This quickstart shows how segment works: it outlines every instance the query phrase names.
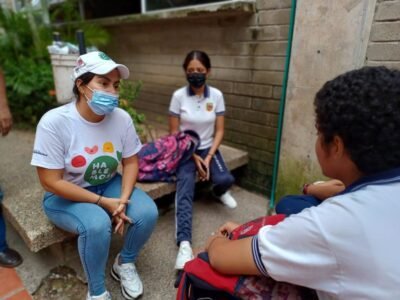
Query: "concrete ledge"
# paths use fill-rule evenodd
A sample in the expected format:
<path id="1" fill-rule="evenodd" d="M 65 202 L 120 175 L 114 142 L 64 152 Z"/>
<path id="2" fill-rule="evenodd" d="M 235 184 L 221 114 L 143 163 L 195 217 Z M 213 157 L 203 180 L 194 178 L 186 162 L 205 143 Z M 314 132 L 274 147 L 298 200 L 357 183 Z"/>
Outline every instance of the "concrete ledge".
<path id="1" fill-rule="evenodd" d="M 0 162 L 0 183 L 3 189 L 5 195 L 3 203 L 3 212 L 5 217 L 13 226 L 22 238 L 31 251 L 36 252 L 51 245 L 61 242 L 66 239 L 73 236 L 72 234 L 62 231 L 49 222 L 42 208 L 43 190 L 38 181 L 35 168 L 30 166 L 31 155 L 34 138 L 34 133 L 14 130 L 7 137 L 2 139 L 0 145 L 0 152 L 2 155 Z M 233 170 L 248 163 L 248 157 L 247 152 L 224 145 L 220 148 L 229 169 Z M 175 191 L 175 184 L 169 183 L 138 183 L 138 186 L 145 191 L 154 199 L 156 199 Z"/>
<path id="2" fill-rule="evenodd" d="M 248 163 L 248 156 L 247 152 L 225 145 L 221 145 L 220 150 L 229 169 L 233 170 Z M 137 186 L 150 195 L 151 198 L 156 199 L 168 194 L 175 192 L 176 187 L 174 183 L 155 182 L 157 183 L 137 183 Z"/>

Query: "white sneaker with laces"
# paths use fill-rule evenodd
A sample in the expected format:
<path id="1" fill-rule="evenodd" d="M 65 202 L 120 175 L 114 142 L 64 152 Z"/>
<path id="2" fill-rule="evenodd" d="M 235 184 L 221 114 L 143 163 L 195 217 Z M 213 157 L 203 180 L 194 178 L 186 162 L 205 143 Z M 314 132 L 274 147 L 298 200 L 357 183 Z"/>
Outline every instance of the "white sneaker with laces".
<path id="1" fill-rule="evenodd" d="M 189 241 L 183 241 L 180 243 L 179 250 L 177 256 L 175 265 L 175 269 L 180 270 L 182 270 L 184 267 L 185 263 L 193 259 L 194 258 L 191 246 Z"/>
<path id="2" fill-rule="evenodd" d="M 112 299 L 110 293 L 107 291 L 102 294 L 97 296 L 90 296 L 90 294 L 88 291 L 87 295 L 86 300 L 110 300 Z"/>
<path id="3" fill-rule="evenodd" d="M 226 206 L 232 209 L 236 208 L 237 204 L 236 200 L 233 198 L 229 191 L 228 191 L 219 197 L 219 198 L 222 203 Z"/>
<path id="4" fill-rule="evenodd" d="M 120 264 L 118 263 L 119 259 L 119 254 L 118 254 L 111 270 L 111 275 L 115 280 L 120 281 L 122 294 L 123 294 L 124 298 L 129 299 L 135 299 L 143 293 L 143 285 L 141 280 L 138 274 L 134 263 L 130 263 Z"/>

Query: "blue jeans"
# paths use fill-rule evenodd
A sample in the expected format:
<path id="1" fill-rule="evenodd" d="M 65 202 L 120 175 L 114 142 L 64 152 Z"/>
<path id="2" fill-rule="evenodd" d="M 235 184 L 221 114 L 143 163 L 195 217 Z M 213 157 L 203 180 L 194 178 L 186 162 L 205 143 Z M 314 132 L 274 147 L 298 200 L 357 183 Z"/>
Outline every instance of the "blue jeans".
<path id="1" fill-rule="evenodd" d="M 193 159 L 188 159 L 179 166 L 177 170 L 177 186 L 175 200 L 176 235 L 177 245 L 182 241 L 187 241 L 191 242 L 192 238 L 192 207 L 194 195 L 196 175 L 197 171 L 195 163 Z M 213 185 L 213 191 L 216 196 L 220 196 L 226 192 L 234 183 L 234 178 L 227 168 L 223 159 L 219 151 L 217 151 L 212 159 L 210 163 L 210 179 Z M 203 158 L 205 158 L 209 151 L 209 148 L 198 150 L 195 152 Z"/>
<path id="2" fill-rule="evenodd" d="M 275 208 L 276 213 L 279 214 L 284 214 L 288 216 L 292 214 L 296 214 L 300 212 L 304 209 L 310 207 L 316 206 L 320 204 L 321 202 L 322 201 L 313 196 L 307 195 L 288 195 L 281 198 Z"/>
<path id="3" fill-rule="evenodd" d="M 105 284 L 105 272 L 106 264 L 108 259 L 112 228 L 111 218 L 110 214 L 101 207 L 92 203 L 76 202 L 64 199 L 52 193 L 47 192 L 44 197 L 43 207 L 46 214 L 52 223 L 66 231 L 78 234 L 78 249 L 82 265 L 88 280 L 90 294 L 93 296 L 102 294 L 106 291 Z M 157 208 L 153 200 L 145 193 L 141 189 L 135 188 L 130 198 L 130 202 L 127 206 L 126 211 L 126 215 L 134 222 L 128 226 L 124 238 L 124 242 L 122 250 L 120 252 L 121 263 L 135 262 L 139 252 L 152 233 L 157 220 L 158 214 Z M 121 193 L 121 186 L 122 178 L 118 173 L 115 177 L 106 183 L 96 186 L 87 187 L 86 189 L 103 196 L 114 198 L 119 198 Z"/>
<path id="4" fill-rule="evenodd" d="M 4 219 L 2 212 L 2 208 L 1 203 L 3 199 L 3 193 L 0 187 L 0 252 L 1 252 L 7 249 L 6 236 L 6 227 Z"/>

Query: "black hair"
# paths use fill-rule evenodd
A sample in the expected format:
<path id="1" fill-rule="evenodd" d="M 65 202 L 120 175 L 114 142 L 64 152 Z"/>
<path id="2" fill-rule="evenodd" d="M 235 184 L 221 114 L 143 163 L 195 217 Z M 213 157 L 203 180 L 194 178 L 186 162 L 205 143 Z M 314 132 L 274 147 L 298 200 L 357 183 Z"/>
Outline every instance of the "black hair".
<path id="1" fill-rule="evenodd" d="M 336 134 L 342 139 L 346 150 L 359 170 L 366 175 L 372 174 L 394 168 L 400 167 L 400 71 L 380 66 L 381 67 L 365 67 L 345 73 L 330 81 L 326 82 L 316 95 L 314 103 L 316 118 L 316 127 L 322 135 L 324 144 L 329 144 Z"/>
<path id="2" fill-rule="evenodd" d="M 77 80 L 80 79 L 84 85 L 88 84 L 94 77 L 96 74 L 89 72 L 83 74 L 74 81 L 73 92 L 77 99 L 78 101 L 79 99 L 79 92 L 78 88 L 76 84 Z"/>
<path id="3" fill-rule="evenodd" d="M 190 62 L 195 59 L 201 62 L 208 71 L 211 67 L 211 62 L 209 57 L 205 52 L 198 50 L 193 50 L 187 54 L 182 66 L 185 72 Z"/>

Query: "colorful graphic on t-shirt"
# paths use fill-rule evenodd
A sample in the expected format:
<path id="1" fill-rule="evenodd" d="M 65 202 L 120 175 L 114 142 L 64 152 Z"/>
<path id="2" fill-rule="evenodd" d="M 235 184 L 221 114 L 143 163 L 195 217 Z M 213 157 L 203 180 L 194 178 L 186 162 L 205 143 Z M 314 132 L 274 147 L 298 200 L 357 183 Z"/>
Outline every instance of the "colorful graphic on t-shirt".
<path id="1" fill-rule="evenodd" d="M 80 155 L 79 155 L 75 157 L 71 160 L 71 165 L 76 168 L 78 168 L 86 165 L 86 160 L 84 156 Z"/>
<path id="2" fill-rule="evenodd" d="M 122 159 L 122 152 L 118 151 L 117 152 L 117 158 L 120 163 Z"/>
<path id="3" fill-rule="evenodd" d="M 92 185 L 98 185 L 107 182 L 115 173 L 117 169 L 119 162 L 122 158 L 122 152 L 116 150 L 116 155 L 117 159 L 112 156 L 108 155 L 103 155 L 96 157 L 91 162 L 88 155 L 77 155 L 73 157 L 71 161 L 71 165 L 76 168 L 81 168 L 87 166 L 86 170 L 84 174 L 84 180 Z M 103 145 L 103 153 L 114 153 L 114 146 L 112 142 L 105 142 Z M 91 147 L 84 147 L 84 152 L 90 155 L 95 155 L 99 150 L 99 145 L 95 145 Z"/>
<path id="4" fill-rule="evenodd" d="M 112 143 L 110 142 L 105 142 L 103 146 L 103 152 L 110 152 L 110 153 L 114 152 L 114 147 Z"/>
<path id="5" fill-rule="evenodd" d="M 98 149 L 98 147 L 96 144 L 95 146 L 91 147 L 93 148 L 87 147 L 84 148 L 85 152 L 89 154 L 93 154 L 97 153 Z"/>
<path id="6" fill-rule="evenodd" d="M 214 106 L 212 102 L 207 102 L 206 105 L 206 110 L 209 112 L 213 111 L 213 108 Z"/>
<path id="7" fill-rule="evenodd" d="M 84 177 L 85 181 L 86 181 L 92 185 L 98 185 L 107 182 L 115 172 L 118 166 L 118 161 L 114 158 L 110 156 L 101 156 L 93 160 L 88 167 L 85 172 Z"/>

